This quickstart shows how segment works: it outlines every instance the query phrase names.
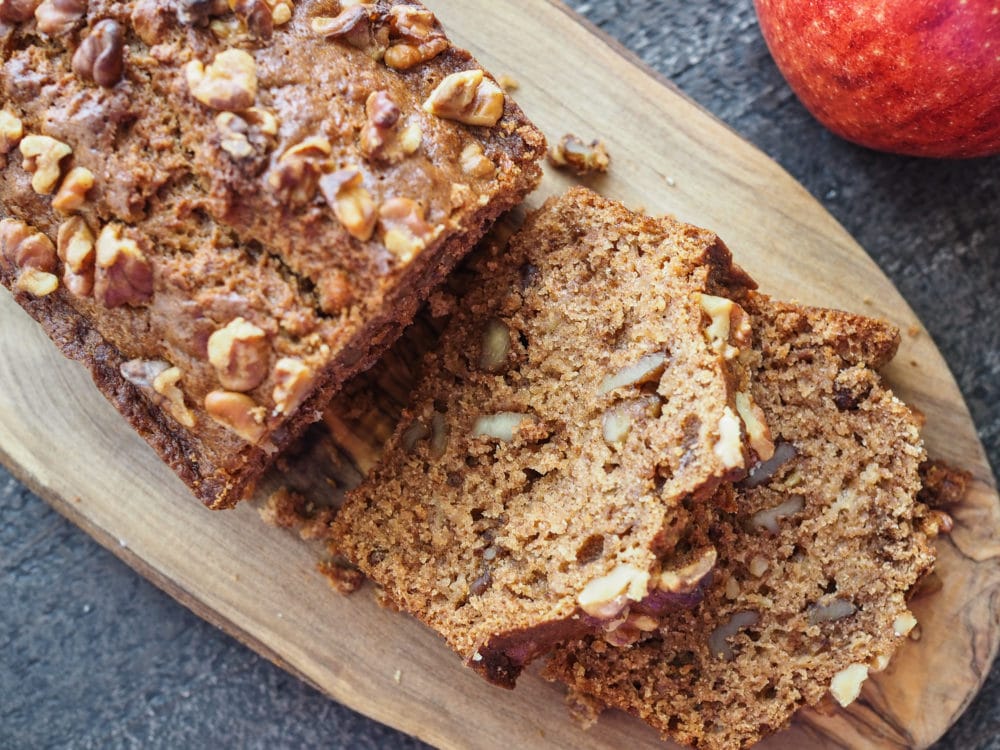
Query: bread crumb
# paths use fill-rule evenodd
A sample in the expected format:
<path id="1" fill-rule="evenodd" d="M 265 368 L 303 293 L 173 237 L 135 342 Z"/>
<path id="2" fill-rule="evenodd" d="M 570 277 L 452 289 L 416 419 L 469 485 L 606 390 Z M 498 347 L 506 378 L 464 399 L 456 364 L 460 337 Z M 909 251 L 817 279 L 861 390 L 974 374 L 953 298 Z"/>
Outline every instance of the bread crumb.
<path id="1" fill-rule="evenodd" d="M 317 571 L 326 578 L 331 586 L 340 594 L 346 596 L 355 592 L 362 587 L 366 579 L 362 572 L 342 558 L 337 557 L 331 560 L 323 561 L 317 564 Z"/>
<path id="2" fill-rule="evenodd" d="M 497 82 L 505 92 L 511 92 L 519 89 L 520 85 L 517 79 L 508 74 L 500 74 L 497 79 Z"/>
<path id="3" fill-rule="evenodd" d="M 907 332 L 910 337 L 916 337 L 920 334 L 921 330 L 919 324 L 912 324 L 908 327 Z"/>
<path id="4" fill-rule="evenodd" d="M 402 683 L 401 682 L 402 673 L 401 670 L 397 669 L 394 674 L 393 677 L 394 681 L 398 684 Z"/>
<path id="5" fill-rule="evenodd" d="M 548 155 L 550 163 L 559 168 L 569 168 L 574 170 L 578 176 L 607 172 L 610 164 L 610 156 L 603 141 L 595 139 L 588 144 L 574 134 L 569 133 L 564 135 L 550 150 Z"/>

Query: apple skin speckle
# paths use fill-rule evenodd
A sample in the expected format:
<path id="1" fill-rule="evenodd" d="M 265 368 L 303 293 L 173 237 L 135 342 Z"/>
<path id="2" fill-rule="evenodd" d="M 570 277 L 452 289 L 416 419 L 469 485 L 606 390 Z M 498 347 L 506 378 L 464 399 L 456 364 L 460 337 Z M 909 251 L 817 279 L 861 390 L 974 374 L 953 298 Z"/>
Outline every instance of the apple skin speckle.
<path id="1" fill-rule="evenodd" d="M 962 158 L 1000 154 L 1000 0 L 755 0 L 761 30 L 780 71 L 808 110 L 830 130 L 851 141 L 875 149 L 914 156 Z"/>

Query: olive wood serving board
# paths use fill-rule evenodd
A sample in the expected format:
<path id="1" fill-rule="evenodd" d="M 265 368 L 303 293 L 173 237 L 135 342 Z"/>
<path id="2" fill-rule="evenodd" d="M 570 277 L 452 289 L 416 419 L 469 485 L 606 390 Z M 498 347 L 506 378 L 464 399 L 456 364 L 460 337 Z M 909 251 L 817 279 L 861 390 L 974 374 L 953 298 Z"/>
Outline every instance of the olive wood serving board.
<path id="1" fill-rule="evenodd" d="M 940 354 L 896 289 L 852 238 L 781 168 L 554 0 L 434 0 L 432 5 L 456 42 L 469 47 L 490 70 L 517 78 L 516 100 L 553 141 L 566 132 L 605 139 L 613 159 L 611 173 L 589 183 L 601 193 L 652 213 L 668 213 L 718 231 L 765 291 L 780 297 L 886 317 L 906 331 L 899 355 L 885 373 L 898 394 L 927 415 L 925 438 L 931 454 L 970 469 L 975 476 L 969 498 L 955 513 L 955 530 L 938 543 L 943 590 L 914 602 L 923 638 L 905 644 L 887 671 L 869 680 L 858 702 L 829 716 L 804 711 L 787 730 L 762 743 L 766 748 L 926 748 L 951 725 L 979 689 L 997 652 L 1000 591 L 1000 508 L 991 471 L 962 397 Z M 564 709 L 561 688 L 528 673 L 513 693 L 492 687 L 464 667 L 437 636 L 410 618 L 380 608 L 368 591 L 341 598 L 314 569 L 322 550 L 261 521 L 253 502 L 220 514 L 206 511 L 101 396 L 81 368 L 65 360 L 7 294 L 0 301 L 0 459 L 27 485 L 132 567 L 204 618 L 344 704 L 431 743 L 448 748 L 664 748 L 654 731 L 630 717 L 610 711 L 588 733 L 577 728 Z M 425 339 L 419 331 L 381 367 L 377 379 L 385 403 L 358 422 L 330 413 L 305 450 L 284 462 L 284 476 L 273 476 L 265 484 L 289 483 L 330 502 L 371 463 L 406 391 L 407 367 Z M 550 172 L 529 206 L 567 187 L 571 178 Z"/>

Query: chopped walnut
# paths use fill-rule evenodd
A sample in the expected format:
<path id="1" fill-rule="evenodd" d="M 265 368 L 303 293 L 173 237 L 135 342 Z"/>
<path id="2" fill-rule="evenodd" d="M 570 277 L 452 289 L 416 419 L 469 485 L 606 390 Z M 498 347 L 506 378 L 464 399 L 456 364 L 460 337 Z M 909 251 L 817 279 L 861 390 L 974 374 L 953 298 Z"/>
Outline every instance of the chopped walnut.
<path id="1" fill-rule="evenodd" d="M 24 168 L 33 174 L 31 184 L 35 192 L 46 195 L 52 193 L 58 183 L 61 176 L 60 161 L 72 153 L 72 148 L 66 144 L 48 136 L 40 135 L 27 135 L 20 141 L 19 148 L 24 159 L 23 164 Z"/>
<path id="2" fill-rule="evenodd" d="M 4 109 L 0 111 L 0 154 L 7 154 L 20 142 L 23 136 L 23 125 L 21 120 L 8 110 Z"/>
<path id="3" fill-rule="evenodd" d="M 450 44 L 441 30 L 437 27 L 435 15 L 425 8 L 406 5 L 396 5 L 390 9 L 388 16 L 390 45 L 384 53 L 384 61 L 387 66 L 401 70 L 406 70 L 434 58 L 449 48 Z"/>
<path id="4" fill-rule="evenodd" d="M 98 23 L 77 49 L 72 58 L 72 69 L 81 79 L 92 81 L 105 88 L 112 88 L 120 81 L 124 71 L 124 34 L 120 24 L 112 19 L 105 19 Z"/>
<path id="5" fill-rule="evenodd" d="M 278 131 L 278 120 L 274 114 L 263 108 L 252 107 L 240 113 L 224 112 L 217 114 L 215 120 L 220 136 L 220 147 L 236 159 L 245 159 L 265 152 L 271 148 Z"/>
<path id="6" fill-rule="evenodd" d="M 135 0 L 130 17 L 130 24 L 142 42 L 151 47 L 164 41 L 175 23 L 175 18 L 180 16 L 182 0 L 176 9 L 157 0 Z"/>
<path id="7" fill-rule="evenodd" d="M 37 298 L 43 297 L 55 292 L 59 284 L 58 277 L 51 273 L 28 267 L 20 272 L 15 283 L 15 288 L 25 292 Z"/>
<path id="8" fill-rule="evenodd" d="M 0 0 L 0 21 L 11 23 L 22 23 L 31 20 L 41 0 Z"/>
<path id="9" fill-rule="evenodd" d="M 147 303 L 153 296 L 153 274 L 151 265 L 135 240 L 124 235 L 125 229 L 120 223 L 110 223 L 102 229 L 96 241 L 96 268 L 94 290 L 96 299 L 109 308 L 126 305 L 137 306 Z"/>
<path id="10" fill-rule="evenodd" d="M 712 450 L 726 468 L 740 468 L 744 466 L 744 459 L 742 451 L 740 422 L 730 407 L 726 406 L 718 424 L 718 438 Z"/>
<path id="11" fill-rule="evenodd" d="M 204 404 L 205 410 L 212 419 L 236 434 L 248 443 L 256 444 L 265 436 L 267 429 L 264 423 L 266 412 L 264 408 L 257 405 L 252 398 L 242 393 L 219 390 L 210 392 L 206 397 Z"/>
<path id="12" fill-rule="evenodd" d="M 257 88 L 256 61 L 249 53 L 238 49 L 228 49 L 217 54 L 212 62 L 206 67 L 200 60 L 192 60 L 185 67 L 185 74 L 188 86 L 193 96 L 204 105 L 216 110 L 239 111 L 250 108 L 256 98 Z"/>
<path id="13" fill-rule="evenodd" d="M 710 323 L 705 329 L 705 335 L 712 349 L 726 359 L 732 359 L 738 355 L 741 347 L 749 343 L 751 338 L 751 331 L 747 315 L 739 305 L 727 298 L 703 294 L 698 294 L 702 311 L 710 317 Z"/>
<path id="14" fill-rule="evenodd" d="M 64 262 L 63 283 L 70 292 L 78 296 L 87 296 L 92 292 L 94 280 L 95 240 L 93 234 L 81 216 L 74 216 L 61 224 L 58 230 L 56 247 L 59 258 Z"/>
<path id="15" fill-rule="evenodd" d="M 394 134 L 394 129 L 400 117 L 400 109 L 392 100 L 386 91 L 376 91 L 369 95 L 365 106 L 367 120 L 361 131 L 359 144 L 362 154 L 370 160 L 378 159 Z"/>
<path id="16" fill-rule="evenodd" d="M 268 177 L 268 183 L 280 200 L 292 206 L 300 206 L 312 201 L 316 192 L 320 175 L 327 170 L 328 158 L 332 152 L 332 148 L 327 138 L 315 136 L 306 139 L 285 151 Z"/>
<path id="17" fill-rule="evenodd" d="M 425 219 L 423 207 L 415 201 L 407 198 L 394 198 L 385 202 L 379 209 L 380 222 L 383 230 L 383 244 L 403 263 L 408 263 L 417 254 L 436 236 L 437 232 Z"/>
<path id="18" fill-rule="evenodd" d="M 741 391 L 736 394 L 735 400 L 737 411 L 745 426 L 750 444 L 761 461 L 768 461 L 774 455 L 775 449 L 770 430 L 766 422 L 766 418 L 762 409 L 758 406 L 749 393 Z"/>
<path id="19" fill-rule="evenodd" d="M 166 369 L 156 375 L 152 382 L 153 390 L 166 399 L 170 414 L 181 424 L 189 429 L 194 427 L 196 422 L 195 416 L 185 403 L 183 392 L 177 385 L 183 374 L 179 367 L 174 366 Z"/>
<path id="20" fill-rule="evenodd" d="M 352 46 L 361 49 L 365 48 L 370 44 L 372 35 L 372 15 L 374 11 L 374 5 L 369 3 L 360 3 L 344 7 L 338 15 L 334 17 L 316 16 L 311 21 L 311 28 L 314 33 L 327 37 L 343 40 Z"/>
<path id="21" fill-rule="evenodd" d="M 482 146 L 477 142 L 471 142 L 463 150 L 460 157 L 460 163 L 464 172 L 474 177 L 486 178 L 491 177 L 495 174 L 496 169 L 495 165 L 489 158 L 485 156 Z"/>
<path id="22" fill-rule="evenodd" d="M 296 411 L 308 395 L 314 382 L 314 375 L 312 370 L 300 360 L 288 357 L 277 360 L 272 375 L 275 384 L 272 397 L 276 405 L 274 411 L 275 415 L 290 415 Z"/>
<path id="23" fill-rule="evenodd" d="M 183 25 L 203 25 L 207 23 L 209 18 L 223 14 L 230 10 L 226 0 L 177 0 L 177 18 L 179 23 Z"/>
<path id="24" fill-rule="evenodd" d="M 80 208 L 84 203 L 88 192 L 94 184 L 94 175 L 90 170 L 84 167 L 75 167 L 68 172 L 52 201 L 53 208 L 64 213 L 70 213 Z"/>
<path id="25" fill-rule="evenodd" d="M 84 18 L 87 10 L 88 0 L 44 0 L 34 11 L 38 29 L 45 34 L 56 36 L 67 34 Z"/>
<path id="26" fill-rule="evenodd" d="M 270 357 L 270 346 L 265 331 L 241 317 L 237 317 L 222 328 L 215 331 L 208 339 L 208 355 L 210 364 L 214 367 L 219 380 L 223 387 L 232 391 L 249 391 L 258 386 L 266 378 Z"/>
<path id="27" fill-rule="evenodd" d="M 610 162 L 610 158 L 605 145 L 601 140 L 595 139 L 588 144 L 573 134 L 566 134 L 551 149 L 549 153 L 549 159 L 554 166 L 561 167 L 569 167 L 575 170 L 578 175 L 582 175 L 597 172 L 602 173 L 607 172 Z"/>
<path id="28" fill-rule="evenodd" d="M 350 235 L 361 241 L 368 241 L 373 234 L 377 219 L 375 203 L 370 193 L 363 185 L 363 174 L 356 168 L 348 168 L 324 175 L 320 181 L 320 187 L 326 200 L 333 210 L 337 218 Z"/>
<path id="29" fill-rule="evenodd" d="M 577 603 L 586 614 L 601 619 L 610 619 L 620 614 L 629 601 L 640 601 L 648 594 L 650 573 L 627 564 L 620 564 L 607 575 L 593 579 L 586 585 L 577 597 Z"/>
<path id="30" fill-rule="evenodd" d="M 7 218 L 0 221 L 0 248 L 5 259 L 19 269 L 32 268 L 39 271 L 50 272 L 55 271 L 57 260 L 56 251 L 50 239 L 45 235 L 22 221 Z"/>
<path id="31" fill-rule="evenodd" d="M 266 0 L 228 0 L 229 4 L 237 18 L 242 22 L 252 38 L 264 40 L 269 40 L 273 34 L 274 22 L 272 9 Z"/>
<path id="32" fill-rule="evenodd" d="M 505 95 L 498 85 L 486 77 L 482 70 L 468 70 L 454 73 L 446 77 L 434 90 L 423 105 L 424 110 L 439 117 L 454 120 L 465 124 L 490 127 L 495 126 L 503 115 Z"/>

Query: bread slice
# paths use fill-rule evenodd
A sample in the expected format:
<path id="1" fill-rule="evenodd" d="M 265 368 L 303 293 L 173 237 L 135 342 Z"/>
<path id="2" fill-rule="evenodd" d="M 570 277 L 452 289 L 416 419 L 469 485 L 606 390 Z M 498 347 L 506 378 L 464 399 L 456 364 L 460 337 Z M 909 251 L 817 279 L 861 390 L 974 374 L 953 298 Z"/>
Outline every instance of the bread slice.
<path id="1" fill-rule="evenodd" d="M 645 218 L 581 188 L 549 201 L 503 249 L 495 249 L 477 264 L 481 277 L 461 303 L 439 346 L 424 362 L 424 378 L 375 472 L 347 500 L 334 526 L 335 547 L 374 580 L 396 604 L 439 631 L 463 658 L 492 682 L 511 687 L 524 664 L 556 642 L 616 619 L 627 603 L 646 599 L 652 611 L 698 599 L 698 583 L 711 567 L 711 559 L 698 561 L 683 583 L 671 578 L 661 586 L 660 556 L 671 551 L 687 523 L 686 500 L 709 498 L 721 482 L 742 477 L 750 458 L 738 412 L 754 412 L 748 398 L 737 404 L 737 393 L 746 385 L 738 348 L 750 337 L 739 301 L 753 285 L 715 234 L 673 220 Z M 770 448 L 757 422 L 756 445 L 767 454 Z"/>
<path id="2" fill-rule="evenodd" d="M 921 486 L 918 468 L 924 456 L 916 416 L 889 391 L 874 371 L 892 358 L 899 334 L 888 324 L 845 313 L 798 307 L 756 295 L 746 303 L 754 330 L 752 391 L 775 435 L 777 453 L 735 488 L 735 513 L 701 505 L 691 544 L 711 544 L 719 556 L 713 581 L 698 609 L 666 615 L 655 632 L 629 648 L 614 648 L 600 638 L 589 638 L 556 651 L 546 665 L 545 676 L 566 682 L 578 696 L 636 714 L 676 742 L 712 750 L 747 747 L 787 725 L 796 709 L 819 702 L 828 691 L 843 705 L 852 702 L 869 672 L 881 670 L 917 622 L 907 608 L 907 592 L 933 564 L 934 522 L 914 499 Z"/>
<path id="3" fill-rule="evenodd" d="M 412 0 L 354 4 L 309 0 L 150 0 L 70 2 L 0 2 L 0 100 L 0 280 L 66 355 L 88 367 L 97 386 L 201 500 L 215 509 L 231 506 L 246 496 L 275 456 L 312 422 L 342 383 L 374 363 L 411 321 L 419 305 L 503 212 L 518 204 L 541 178 L 544 137 L 469 53 L 451 43 L 432 13 Z"/>

